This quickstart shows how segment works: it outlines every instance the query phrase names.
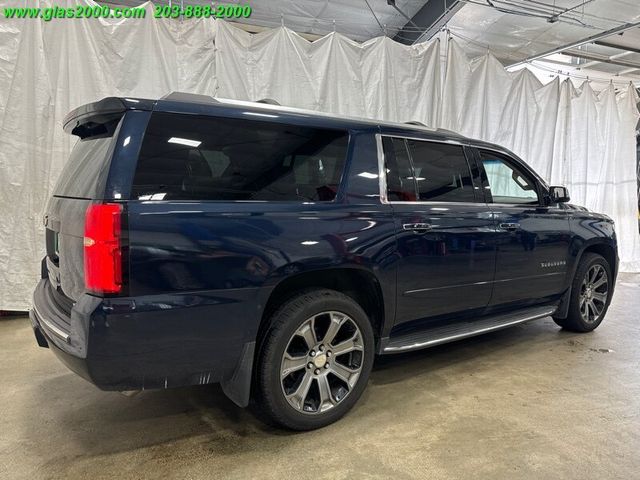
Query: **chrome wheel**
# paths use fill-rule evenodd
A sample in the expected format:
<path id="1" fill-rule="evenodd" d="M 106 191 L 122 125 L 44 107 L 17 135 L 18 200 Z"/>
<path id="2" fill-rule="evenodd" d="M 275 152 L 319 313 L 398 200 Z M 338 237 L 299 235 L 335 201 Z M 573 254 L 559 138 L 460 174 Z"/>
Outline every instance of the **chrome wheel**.
<path id="1" fill-rule="evenodd" d="M 353 320 L 346 314 L 335 311 L 328 311 L 317 314 L 306 320 L 295 332 L 290 339 L 283 355 L 280 370 L 280 379 L 283 392 L 288 403 L 298 411 L 309 414 L 317 414 L 326 412 L 344 400 L 355 386 L 362 371 L 364 356 L 364 345 L 361 331 Z"/>
<path id="2" fill-rule="evenodd" d="M 594 264 L 586 273 L 581 286 L 579 301 L 579 308 L 582 319 L 587 323 L 593 323 L 599 320 L 600 317 L 605 309 L 609 291 L 608 276 L 602 265 Z"/>

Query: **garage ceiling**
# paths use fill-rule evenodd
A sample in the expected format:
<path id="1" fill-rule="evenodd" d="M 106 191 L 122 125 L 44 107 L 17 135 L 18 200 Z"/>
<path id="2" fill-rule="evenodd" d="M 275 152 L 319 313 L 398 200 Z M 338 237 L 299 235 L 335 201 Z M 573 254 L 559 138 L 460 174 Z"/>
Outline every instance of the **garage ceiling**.
<path id="1" fill-rule="evenodd" d="M 490 0 L 491 5 L 485 0 L 465 0 L 465 6 L 448 22 L 448 28 L 469 55 L 476 56 L 487 52 L 487 46 L 506 65 L 522 62 L 547 52 L 571 45 L 591 37 L 598 37 L 603 33 L 623 26 L 640 22 L 640 2 L 636 0 L 574 0 Z M 622 75 L 640 80 L 640 30 L 637 26 L 565 50 L 559 54 L 548 56 L 543 59 L 556 65 L 595 71 L 610 76 Z M 572 10 L 562 15 L 567 8 Z"/>
<path id="2" fill-rule="evenodd" d="M 251 17 L 247 19 L 238 19 L 239 22 L 266 27 L 278 27 L 283 25 L 297 32 L 324 35 L 336 31 L 359 42 L 383 35 L 394 36 L 407 22 L 406 18 L 384 0 L 224 0 L 213 3 L 248 4 L 252 7 Z M 407 16 L 412 17 L 428 0 L 397 0 L 395 5 Z M 111 0 L 103 3 L 126 5 L 139 5 L 144 2 L 137 0 Z M 184 4 L 212 4 L 211 0 L 184 0 Z M 168 0 L 154 1 L 155 4 L 169 4 Z M 173 0 L 173 4 L 180 4 L 180 0 Z"/>
<path id="3" fill-rule="evenodd" d="M 302 33 L 322 35 L 335 31 L 360 42 L 385 34 L 405 43 L 410 43 L 417 37 L 421 42 L 434 35 L 440 26 L 445 25 L 470 57 L 482 55 L 489 50 L 505 65 L 516 64 L 548 52 L 629 24 L 640 22 L 640 0 L 396 0 L 396 9 L 385 0 L 228 0 L 228 3 L 251 4 L 253 12 L 250 18 L 237 20 L 244 23 L 266 27 L 277 27 L 283 24 L 292 30 Z M 606 78 L 623 77 L 640 85 L 640 28 L 635 27 L 597 40 L 574 46 L 563 53 L 543 57 L 545 64 L 572 72 L 583 70 L 587 76 L 595 72 Z M 141 0 L 109 0 L 111 4 L 140 5 Z M 209 0 L 184 0 L 184 4 L 211 4 Z M 169 0 L 153 1 L 154 4 L 169 4 Z M 173 4 L 179 4 L 181 0 L 173 0 Z"/>

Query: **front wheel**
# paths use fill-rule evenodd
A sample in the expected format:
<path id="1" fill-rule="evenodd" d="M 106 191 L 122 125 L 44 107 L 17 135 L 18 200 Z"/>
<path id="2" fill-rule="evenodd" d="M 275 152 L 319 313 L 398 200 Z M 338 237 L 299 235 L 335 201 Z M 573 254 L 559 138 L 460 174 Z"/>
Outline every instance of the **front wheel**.
<path id="1" fill-rule="evenodd" d="M 613 279 L 608 262 L 600 255 L 589 252 L 584 254 L 576 272 L 572 285 L 571 295 L 567 318 L 563 319 L 554 319 L 557 324 L 568 330 L 579 332 L 588 332 L 597 328 L 604 318 L 610 302 L 613 288 Z"/>
<path id="2" fill-rule="evenodd" d="M 352 408 L 365 389 L 374 358 L 374 341 L 372 327 L 362 308 L 350 297 L 332 290 L 320 289 L 303 292 L 288 301 L 272 315 L 258 358 L 256 385 L 256 398 L 260 411 L 268 422 L 296 430 L 309 430 L 319 428 L 338 420 Z"/>

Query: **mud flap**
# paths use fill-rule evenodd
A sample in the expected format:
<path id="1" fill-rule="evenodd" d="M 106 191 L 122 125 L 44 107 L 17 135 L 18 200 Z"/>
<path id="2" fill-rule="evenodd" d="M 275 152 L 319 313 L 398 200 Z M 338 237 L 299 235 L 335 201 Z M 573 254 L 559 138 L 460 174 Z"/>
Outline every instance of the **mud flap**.
<path id="1" fill-rule="evenodd" d="M 233 374 L 230 379 L 225 379 L 220 382 L 222 389 L 226 396 L 230 399 L 237 405 L 243 408 L 247 407 L 249 403 L 252 377 L 252 372 L 255 347 L 255 342 L 249 342 L 244 344 L 240 359 Z"/>
<path id="2" fill-rule="evenodd" d="M 569 306 L 570 304 L 572 287 L 570 286 L 562 297 L 556 311 L 553 315 L 553 318 L 558 319 L 563 319 L 567 318 Z"/>

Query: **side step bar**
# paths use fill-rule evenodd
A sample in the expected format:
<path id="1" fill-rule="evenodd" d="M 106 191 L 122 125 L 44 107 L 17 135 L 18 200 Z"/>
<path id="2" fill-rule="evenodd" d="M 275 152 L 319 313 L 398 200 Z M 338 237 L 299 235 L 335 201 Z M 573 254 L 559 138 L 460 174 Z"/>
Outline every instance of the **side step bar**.
<path id="1" fill-rule="evenodd" d="M 424 330 L 391 338 L 383 349 L 382 354 L 397 353 L 430 347 L 498 330 L 551 315 L 556 311 L 557 306 L 546 306 L 523 309 L 515 312 L 485 318 L 474 321 L 456 322 L 449 325 Z"/>

